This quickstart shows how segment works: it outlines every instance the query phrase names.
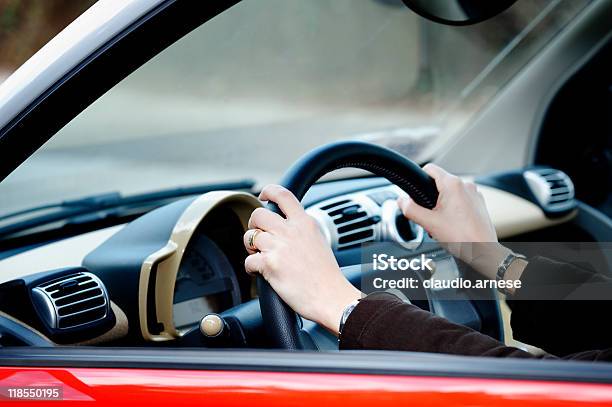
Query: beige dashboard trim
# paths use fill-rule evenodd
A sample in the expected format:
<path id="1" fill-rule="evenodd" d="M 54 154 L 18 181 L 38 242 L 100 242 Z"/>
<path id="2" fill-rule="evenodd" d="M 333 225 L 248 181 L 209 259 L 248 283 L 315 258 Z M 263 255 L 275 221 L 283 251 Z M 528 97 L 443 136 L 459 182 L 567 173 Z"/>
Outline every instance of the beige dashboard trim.
<path id="1" fill-rule="evenodd" d="M 54 343 L 48 337 L 36 329 L 32 327 L 24 322 L 14 317 L 13 316 L 2 311 L 0 311 L 0 315 L 16 323 L 29 330 L 50 342 L 50 343 Z"/>
<path id="2" fill-rule="evenodd" d="M 173 228 L 169 240 L 163 248 L 148 256 L 141 266 L 139 285 L 139 315 L 141 332 L 144 339 L 152 341 L 165 341 L 177 338 L 180 334 L 174 325 L 173 312 L 173 301 L 175 281 L 183 255 L 192 236 L 199 225 L 213 209 L 223 206 L 233 211 L 239 218 L 245 231 L 252 211 L 261 205 L 260 201 L 248 193 L 225 191 L 214 191 L 202 195 L 193 201 L 184 211 Z M 163 331 L 158 334 L 153 334 L 148 330 L 147 319 L 147 304 L 149 281 L 153 270 L 157 270 L 155 285 L 155 298 L 157 321 L 163 324 Z"/>
<path id="3" fill-rule="evenodd" d="M 110 304 L 116 319 L 114 326 L 109 330 L 102 334 L 94 338 L 72 344 L 76 346 L 86 346 L 102 344 L 125 337 L 128 333 L 129 325 L 128 320 L 126 315 L 120 307 L 111 301 Z"/>
<path id="4" fill-rule="evenodd" d="M 548 218 L 539 206 L 523 198 L 505 191 L 482 185 L 478 185 L 477 187 L 484 197 L 487 208 L 493 224 L 495 228 L 499 239 L 507 238 L 567 222 L 576 216 L 577 210 L 565 216 L 558 218 Z"/>
<path id="5" fill-rule="evenodd" d="M 1 315 L 9 319 L 40 336 L 50 342 L 58 346 L 74 346 L 97 345 L 121 338 L 127 335 L 128 331 L 128 323 L 127 316 L 120 307 L 111 301 L 110 306 L 114 313 L 116 320 L 112 328 L 98 336 L 81 342 L 70 343 L 62 345 L 54 342 L 45 335 L 26 323 L 0 310 L 0 315 Z"/>

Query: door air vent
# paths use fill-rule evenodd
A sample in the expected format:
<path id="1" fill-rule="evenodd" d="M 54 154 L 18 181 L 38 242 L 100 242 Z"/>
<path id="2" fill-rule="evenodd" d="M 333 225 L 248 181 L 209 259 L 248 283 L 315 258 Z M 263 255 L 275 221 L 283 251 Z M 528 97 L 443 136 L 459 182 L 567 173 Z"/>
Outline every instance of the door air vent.
<path id="1" fill-rule="evenodd" d="M 523 175 L 531 191 L 545 212 L 564 212 L 574 208 L 576 205 L 573 181 L 563 172 L 559 170 L 548 168 L 538 168 L 525 171 Z"/>
<path id="2" fill-rule="evenodd" d="M 321 223 L 321 217 L 326 218 L 323 223 L 328 226 L 331 230 L 330 238 L 332 246 L 335 250 L 344 250 L 357 247 L 364 243 L 376 241 L 376 226 L 380 219 L 380 215 L 373 216 L 365 206 L 358 202 L 352 199 L 343 199 L 330 202 L 326 201 L 325 205 L 319 206 L 316 214 L 310 213 Z"/>
<path id="3" fill-rule="evenodd" d="M 50 329 L 56 331 L 69 330 L 105 319 L 109 312 L 109 301 L 107 292 L 102 282 L 94 275 L 88 272 L 79 272 L 40 284 L 32 289 L 32 298 L 36 309 L 39 315 Z"/>

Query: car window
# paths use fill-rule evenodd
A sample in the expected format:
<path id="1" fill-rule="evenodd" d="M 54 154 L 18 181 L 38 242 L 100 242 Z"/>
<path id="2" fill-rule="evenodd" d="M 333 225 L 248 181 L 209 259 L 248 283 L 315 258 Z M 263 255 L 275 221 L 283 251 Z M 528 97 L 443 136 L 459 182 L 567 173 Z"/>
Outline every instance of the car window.
<path id="1" fill-rule="evenodd" d="M 260 184 L 276 181 L 291 163 L 310 148 L 338 139 L 361 139 L 387 145 L 418 161 L 429 159 L 473 119 L 512 78 L 588 4 L 588 0 L 522 0 L 492 20 L 470 27 L 450 27 L 427 21 L 406 8 L 400 0 L 315 0 L 261 0 L 242 2 L 190 33 L 129 76 L 79 115 L 0 185 L 0 213 L 46 203 L 114 190 L 129 193 L 203 182 L 253 178 Z"/>

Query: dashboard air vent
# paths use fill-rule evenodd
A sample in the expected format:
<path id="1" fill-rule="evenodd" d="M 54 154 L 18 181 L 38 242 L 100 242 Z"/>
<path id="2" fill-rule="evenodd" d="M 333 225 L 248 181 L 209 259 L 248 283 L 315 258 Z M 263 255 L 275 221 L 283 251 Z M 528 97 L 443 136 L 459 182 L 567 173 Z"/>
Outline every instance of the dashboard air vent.
<path id="1" fill-rule="evenodd" d="M 563 212 L 568 210 L 574 208 L 576 204 L 574 198 L 575 197 L 574 186 L 570 178 L 563 172 L 559 170 L 548 168 L 539 168 L 530 170 L 524 172 L 524 177 L 529 187 L 543 209 L 547 212 Z"/>
<path id="2" fill-rule="evenodd" d="M 67 330 L 99 321 L 105 318 L 109 312 L 109 301 L 107 292 L 102 282 L 93 274 L 86 272 L 79 272 L 40 284 L 32 289 L 32 297 L 39 315 L 51 330 Z"/>
<path id="3" fill-rule="evenodd" d="M 325 212 L 331 220 L 337 232 L 337 241 L 336 250 L 342 250 L 356 247 L 364 243 L 371 242 L 376 240 L 375 231 L 375 225 L 381 219 L 373 219 L 360 203 L 347 199 L 345 199 L 322 206 L 320 209 Z"/>

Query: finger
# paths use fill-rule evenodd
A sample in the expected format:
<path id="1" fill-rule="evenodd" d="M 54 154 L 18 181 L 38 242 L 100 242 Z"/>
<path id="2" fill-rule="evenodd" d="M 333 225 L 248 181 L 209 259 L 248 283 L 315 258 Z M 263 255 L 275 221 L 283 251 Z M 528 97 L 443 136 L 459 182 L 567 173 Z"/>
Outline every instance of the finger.
<path id="1" fill-rule="evenodd" d="M 423 168 L 424 171 L 433 178 L 436 182 L 438 185 L 438 181 L 442 181 L 446 178 L 450 176 L 451 174 L 435 164 L 431 163 L 427 163 Z"/>
<path id="2" fill-rule="evenodd" d="M 259 251 L 265 251 L 270 250 L 273 246 L 274 237 L 269 233 L 262 231 L 259 229 L 251 229 L 246 231 L 243 237 L 243 243 L 246 249 L 249 254 L 253 254 Z"/>
<path id="3" fill-rule="evenodd" d="M 465 189 L 469 194 L 473 195 L 477 195 L 478 193 L 477 185 L 472 181 L 463 181 L 463 184 Z"/>
<path id="4" fill-rule="evenodd" d="M 444 191 L 453 190 L 457 190 L 463 187 L 463 180 L 455 175 L 449 173 L 440 167 L 434 164 L 430 163 L 422 168 L 426 172 L 434 179 L 437 188 L 440 193 Z"/>
<path id="5" fill-rule="evenodd" d="M 432 211 L 419 205 L 407 195 L 403 195 L 398 198 L 398 205 L 400 209 L 406 218 L 412 220 L 427 230 L 431 232 L 433 224 L 435 218 Z"/>
<path id="6" fill-rule="evenodd" d="M 256 208 L 252 213 L 249 220 L 248 225 L 248 229 L 259 229 L 270 232 L 277 231 L 284 226 L 286 221 L 279 215 L 265 208 Z"/>
<path id="7" fill-rule="evenodd" d="M 264 268 L 264 255 L 260 252 L 249 255 L 245 260 L 245 271 L 249 274 L 253 275 L 254 274 L 263 274 Z"/>
<path id="8" fill-rule="evenodd" d="M 304 214 L 304 210 L 301 204 L 295 196 L 287 189 L 279 185 L 269 185 L 264 187 L 258 198 L 263 201 L 271 201 L 277 204 L 280 209 L 288 219 L 294 217 Z"/>

